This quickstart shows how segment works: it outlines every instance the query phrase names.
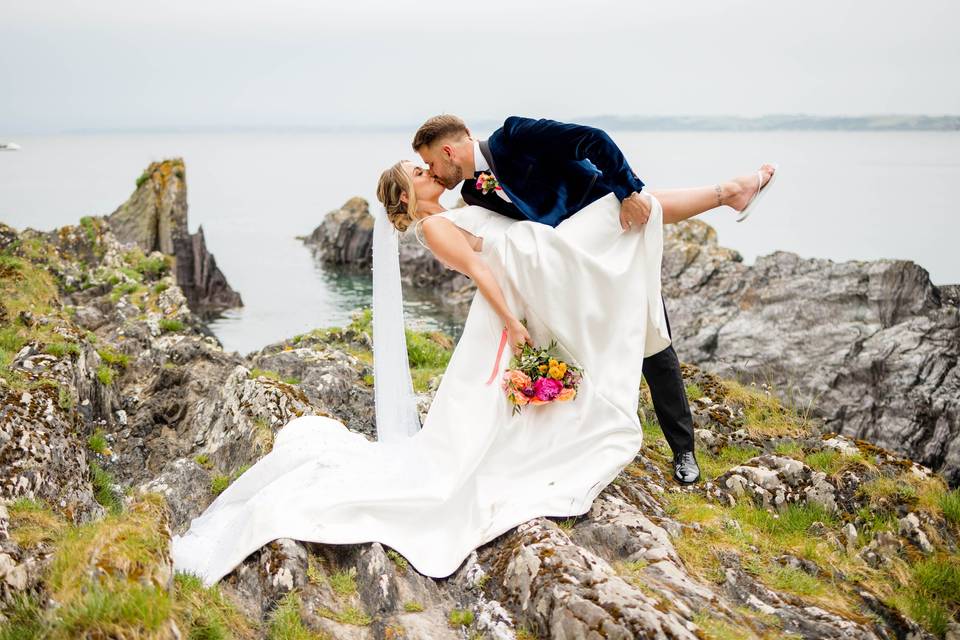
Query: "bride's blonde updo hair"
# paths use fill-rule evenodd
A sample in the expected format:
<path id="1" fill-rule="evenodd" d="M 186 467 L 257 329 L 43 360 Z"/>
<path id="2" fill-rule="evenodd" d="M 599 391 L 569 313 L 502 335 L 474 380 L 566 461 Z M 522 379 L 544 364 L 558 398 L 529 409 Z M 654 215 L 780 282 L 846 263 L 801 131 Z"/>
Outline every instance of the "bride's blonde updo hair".
<path id="1" fill-rule="evenodd" d="M 383 204 L 389 220 L 398 231 L 403 232 L 420 216 L 416 215 L 417 211 L 417 201 L 412 182 L 403 167 L 403 161 L 399 161 L 383 172 L 379 180 L 377 190 L 377 198 Z M 407 202 L 401 201 L 401 194 L 406 194 Z"/>

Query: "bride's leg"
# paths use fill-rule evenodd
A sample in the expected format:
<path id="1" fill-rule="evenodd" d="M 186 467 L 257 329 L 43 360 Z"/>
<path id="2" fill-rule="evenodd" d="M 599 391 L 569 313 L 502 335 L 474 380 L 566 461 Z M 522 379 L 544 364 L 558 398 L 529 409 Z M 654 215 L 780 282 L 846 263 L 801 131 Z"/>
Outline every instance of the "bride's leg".
<path id="1" fill-rule="evenodd" d="M 675 223 L 720 206 L 730 206 L 736 211 L 742 210 L 757 191 L 757 177 L 756 172 L 727 181 L 708 186 L 668 189 L 654 189 L 646 190 L 659 200 L 663 208 L 664 223 Z M 763 176 L 763 184 L 768 181 L 773 172 L 773 166 L 765 163 L 759 170 Z"/>

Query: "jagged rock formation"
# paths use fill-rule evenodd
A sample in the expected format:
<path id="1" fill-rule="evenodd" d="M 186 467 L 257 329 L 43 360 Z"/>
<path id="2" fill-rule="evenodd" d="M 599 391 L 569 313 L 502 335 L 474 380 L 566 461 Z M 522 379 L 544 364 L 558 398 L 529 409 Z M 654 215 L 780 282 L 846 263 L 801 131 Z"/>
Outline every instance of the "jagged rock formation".
<path id="1" fill-rule="evenodd" d="M 213 255 L 207 250 L 202 227 L 192 235 L 188 230 L 188 210 L 184 163 L 180 158 L 151 164 L 137 182 L 137 188 L 130 198 L 106 219 L 120 242 L 137 244 L 144 252 L 158 251 L 174 257 L 176 280 L 191 307 L 196 313 L 206 316 L 231 308 L 242 306 L 242 300 L 239 294 L 231 289 L 224 275 L 217 266 Z"/>
<path id="2" fill-rule="evenodd" d="M 321 224 L 316 227 L 310 235 L 301 239 L 314 251 L 316 257 L 326 264 L 358 266 L 369 266 L 372 262 L 372 239 L 374 219 L 369 210 L 369 204 L 364 198 L 354 197 L 349 200 L 341 207 L 326 214 Z"/>
<path id="3" fill-rule="evenodd" d="M 664 290 L 678 351 L 683 360 L 698 364 L 724 376 L 772 384 L 794 403 L 823 418 L 829 429 L 897 450 L 943 473 L 953 485 L 960 483 L 960 310 L 950 288 L 935 288 L 925 270 L 912 262 L 892 260 L 835 262 L 821 259 L 806 259 L 782 251 L 758 258 L 754 266 L 745 266 L 735 252 L 717 246 L 716 233 L 704 223 L 694 222 L 671 228 L 663 268 Z"/>
<path id="4" fill-rule="evenodd" d="M 280 538 L 252 554 L 211 591 L 185 575 L 171 575 L 169 535 L 182 532 L 226 484 L 270 450 L 276 432 L 296 414 L 327 413 L 372 438 L 369 317 L 361 316 L 347 328 L 319 330 L 266 347 L 248 359 L 224 352 L 187 305 L 162 253 L 145 254 L 118 240 L 100 220 L 44 235 L 0 227 L 0 521 L 0 632 L 22 637 L 310 637 L 379 639 L 450 638 L 864 638 L 956 638 L 960 591 L 960 496 L 930 470 L 873 445 L 829 432 L 784 406 L 763 387 L 741 386 L 689 366 L 684 368 L 705 482 L 682 488 L 669 481 L 670 454 L 643 389 L 644 444 L 636 457 L 581 516 L 535 518 L 481 546 L 446 580 L 422 577 L 397 553 L 379 543 L 328 546 Z M 93 607 L 103 601 L 137 603 L 152 616 L 131 616 L 124 607 Z"/>
<path id="5" fill-rule="evenodd" d="M 680 358 L 727 377 L 770 384 L 795 406 L 808 407 L 834 430 L 897 450 L 935 469 L 942 470 L 952 485 L 960 481 L 960 286 L 934 287 L 926 271 L 911 262 L 894 260 L 835 262 L 780 252 L 759 258 L 754 266 L 745 266 L 738 252 L 718 246 L 715 230 L 697 220 L 667 227 L 663 272 L 664 294 Z M 400 257 L 405 280 L 426 286 L 458 311 L 474 290 L 468 279 L 445 269 L 412 238 L 405 238 Z M 316 241 L 350 234 L 356 223 L 333 212 L 324 224 L 341 230 L 317 236 Z M 354 199 L 355 210 L 367 213 Z"/>

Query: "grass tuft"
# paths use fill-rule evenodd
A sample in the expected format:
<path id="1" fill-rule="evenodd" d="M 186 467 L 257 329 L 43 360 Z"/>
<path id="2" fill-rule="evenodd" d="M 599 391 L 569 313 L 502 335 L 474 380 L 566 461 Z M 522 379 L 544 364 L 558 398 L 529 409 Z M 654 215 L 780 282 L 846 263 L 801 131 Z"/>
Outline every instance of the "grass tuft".
<path id="1" fill-rule="evenodd" d="M 167 318 L 162 318 L 159 322 L 159 327 L 162 332 L 179 332 L 184 330 L 185 326 L 183 322 L 177 319 Z"/>
<path id="2" fill-rule="evenodd" d="M 119 514 L 123 508 L 123 504 L 122 499 L 115 488 L 116 482 L 111 474 L 94 461 L 89 461 L 89 467 L 92 478 L 92 483 L 95 500 L 113 514 Z"/>
<path id="3" fill-rule="evenodd" d="M 98 429 L 88 438 L 87 443 L 89 448 L 96 453 L 103 455 L 107 455 L 109 451 L 109 445 L 104 432 L 102 429 Z"/>
<path id="4" fill-rule="evenodd" d="M 96 372 L 96 376 L 98 380 L 102 385 L 107 386 L 111 385 L 114 382 L 115 374 L 114 370 L 108 365 L 101 365 Z"/>

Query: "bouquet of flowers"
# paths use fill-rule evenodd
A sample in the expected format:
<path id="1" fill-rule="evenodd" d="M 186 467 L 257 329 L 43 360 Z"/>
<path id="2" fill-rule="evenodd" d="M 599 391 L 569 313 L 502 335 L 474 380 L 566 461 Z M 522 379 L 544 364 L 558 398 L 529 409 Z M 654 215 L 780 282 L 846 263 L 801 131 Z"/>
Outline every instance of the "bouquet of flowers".
<path id="1" fill-rule="evenodd" d="M 582 377 L 581 369 L 558 359 L 552 353 L 556 348 L 556 342 L 552 341 L 546 348 L 537 348 L 523 343 L 521 353 L 512 357 L 510 367 L 503 375 L 503 387 L 513 407 L 513 413 L 519 413 L 524 406 L 568 401 L 574 398 Z"/>

